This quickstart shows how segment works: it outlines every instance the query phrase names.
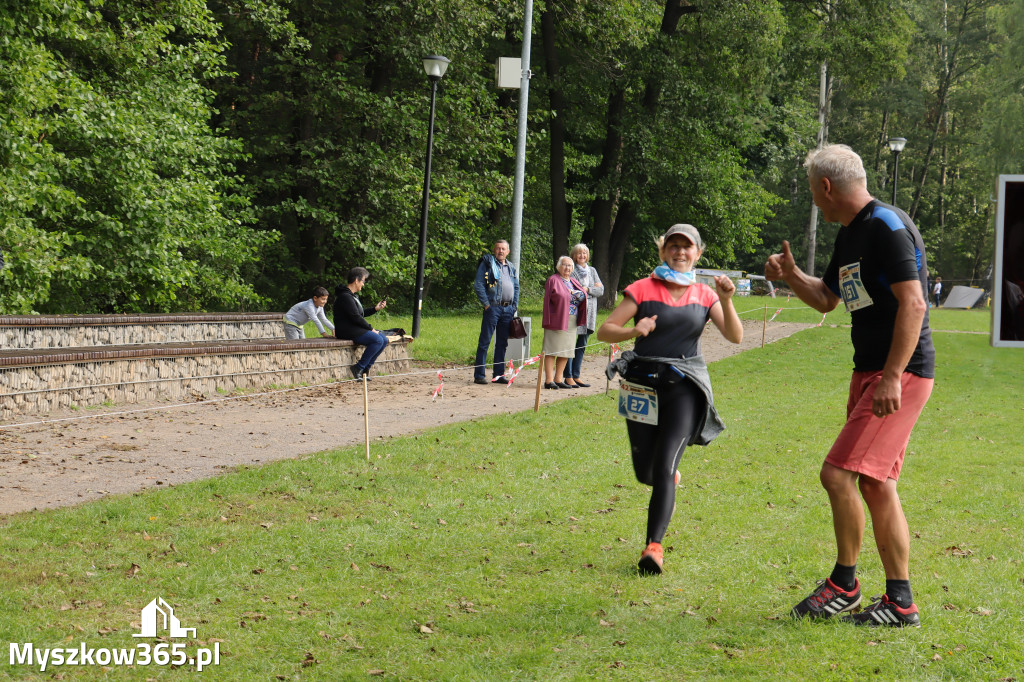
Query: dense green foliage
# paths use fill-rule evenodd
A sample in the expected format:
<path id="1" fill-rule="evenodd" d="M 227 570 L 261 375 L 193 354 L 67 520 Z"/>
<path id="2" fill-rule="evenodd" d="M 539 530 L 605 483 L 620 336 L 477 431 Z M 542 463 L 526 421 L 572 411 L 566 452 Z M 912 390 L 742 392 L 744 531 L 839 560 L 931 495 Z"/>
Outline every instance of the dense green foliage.
<path id="1" fill-rule="evenodd" d="M 239 153 L 237 144 L 214 133 L 210 126 L 210 92 L 203 84 L 221 72 L 224 65 L 218 27 L 200 0 L 156 3 L 20 0 L 4 2 L 0 17 L 0 236 L 9 267 L 0 273 L 0 309 L 4 312 L 56 312 L 184 310 L 239 306 L 260 301 L 243 272 L 265 239 L 243 226 L 245 200 L 231 165 Z"/>
<path id="2" fill-rule="evenodd" d="M 73 312 L 284 307 L 307 295 L 311 284 L 336 285 L 353 265 L 371 268 L 376 293 L 407 309 L 415 278 L 430 95 L 420 58 L 431 53 L 453 60 L 438 88 L 426 273 L 428 306 L 465 304 L 478 257 L 498 238 L 509 238 L 518 92 L 494 89 L 494 59 L 521 54 L 522 3 L 484 0 L 160 0 L 0 0 L 0 243 L 10 266 L 0 272 L 0 312 Z M 905 136 L 896 203 L 916 218 L 929 248 L 931 267 L 948 282 L 983 284 L 992 258 L 992 190 L 996 173 L 1020 171 L 1024 158 L 1024 108 L 1019 67 L 1024 56 L 1024 0 L 750 0 L 740 1 L 536 0 L 522 252 L 523 285 L 535 291 L 550 272 L 551 261 L 579 239 L 588 243 L 610 294 L 653 264 L 652 238 L 674 221 L 693 222 L 707 235 L 704 265 L 756 271 L 782 239 L 791 239 L 799 259 L 807 256 L 810 199 L 800 162 L 818 140 L 849 143 L 865 158 L 871 192 L 889 201 L 893 173 L 887 137 Z M 824 266 L 836 225 L 818 224 L 816 268 Z M 827 74 L 823 126 L 818 121 L 819 75 Z"/>

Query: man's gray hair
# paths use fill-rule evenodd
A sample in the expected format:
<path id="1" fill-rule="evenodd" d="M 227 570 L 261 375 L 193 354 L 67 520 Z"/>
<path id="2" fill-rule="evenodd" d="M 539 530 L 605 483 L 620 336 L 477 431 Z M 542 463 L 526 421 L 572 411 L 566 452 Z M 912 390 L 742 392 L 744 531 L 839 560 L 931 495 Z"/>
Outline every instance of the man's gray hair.
<path id="1" fill-rule="evenodd" d="M 804 165 L 807 169 L 808 178 L 815 184 L 823 178 L 828 178 L 831 184 L 840 190 L 845 190 L 857 184 L 866 184 L 866 175 L 861 158 L 849 146 L 840 144 L 832 144 L 813 150 L 807 155 Z"/>

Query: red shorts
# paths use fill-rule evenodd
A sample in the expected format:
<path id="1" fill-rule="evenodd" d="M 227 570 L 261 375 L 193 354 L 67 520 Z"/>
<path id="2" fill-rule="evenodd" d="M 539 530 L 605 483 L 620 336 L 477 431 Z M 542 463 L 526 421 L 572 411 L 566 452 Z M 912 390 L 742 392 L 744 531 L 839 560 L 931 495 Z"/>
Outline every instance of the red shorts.
<path id="1" fill-rule="evenodd" d="M 824 461 L 838 468 L 859 473 L 881 481 L 888 479 L 898 480 L 912 430 L 930 396 L 934 381 L 905 371 L 902 376 L 901 409 L 884 417 L 874 416 L 872 408 L 873 395 L 882 375 L 881 371 L 869 372 L 854 372 L 851 379 L 847 411 L 847 421 Z"/>

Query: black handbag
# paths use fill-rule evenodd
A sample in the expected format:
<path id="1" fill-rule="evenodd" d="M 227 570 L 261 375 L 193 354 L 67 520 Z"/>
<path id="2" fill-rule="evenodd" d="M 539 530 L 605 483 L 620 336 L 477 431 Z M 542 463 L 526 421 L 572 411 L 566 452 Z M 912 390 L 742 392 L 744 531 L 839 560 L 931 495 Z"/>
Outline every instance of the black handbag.
<path id="1" fill-rule="evenodd" d="M 525 325 L 521 317 L 515 316 L 510 320 L 508 337 L 511 339 L 521 339 L 527 336 Z"/>

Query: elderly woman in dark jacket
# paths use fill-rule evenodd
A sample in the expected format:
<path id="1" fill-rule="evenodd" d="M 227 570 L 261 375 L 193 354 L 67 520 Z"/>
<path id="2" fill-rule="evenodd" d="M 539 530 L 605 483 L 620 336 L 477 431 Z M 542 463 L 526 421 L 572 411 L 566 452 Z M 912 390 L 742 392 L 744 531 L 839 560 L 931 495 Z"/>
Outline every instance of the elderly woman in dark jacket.
<path id="1" fill-rule="evenodd" d="M 577 387 L 554 379 L 561 377 L 567 361 L 575 355 L 577 319 L 586 320 L 587 310 L 587 297 L 584 288 L 572 275 L 574 266 L 572 259 L 567 256 L 561 256 L 558 261 L 556 272 L 547 281 L 544 295 L 542 325 L 544 329 L 543 345 L 545 382 L 544 387 L 548 389 L 569 389 Z"/>

